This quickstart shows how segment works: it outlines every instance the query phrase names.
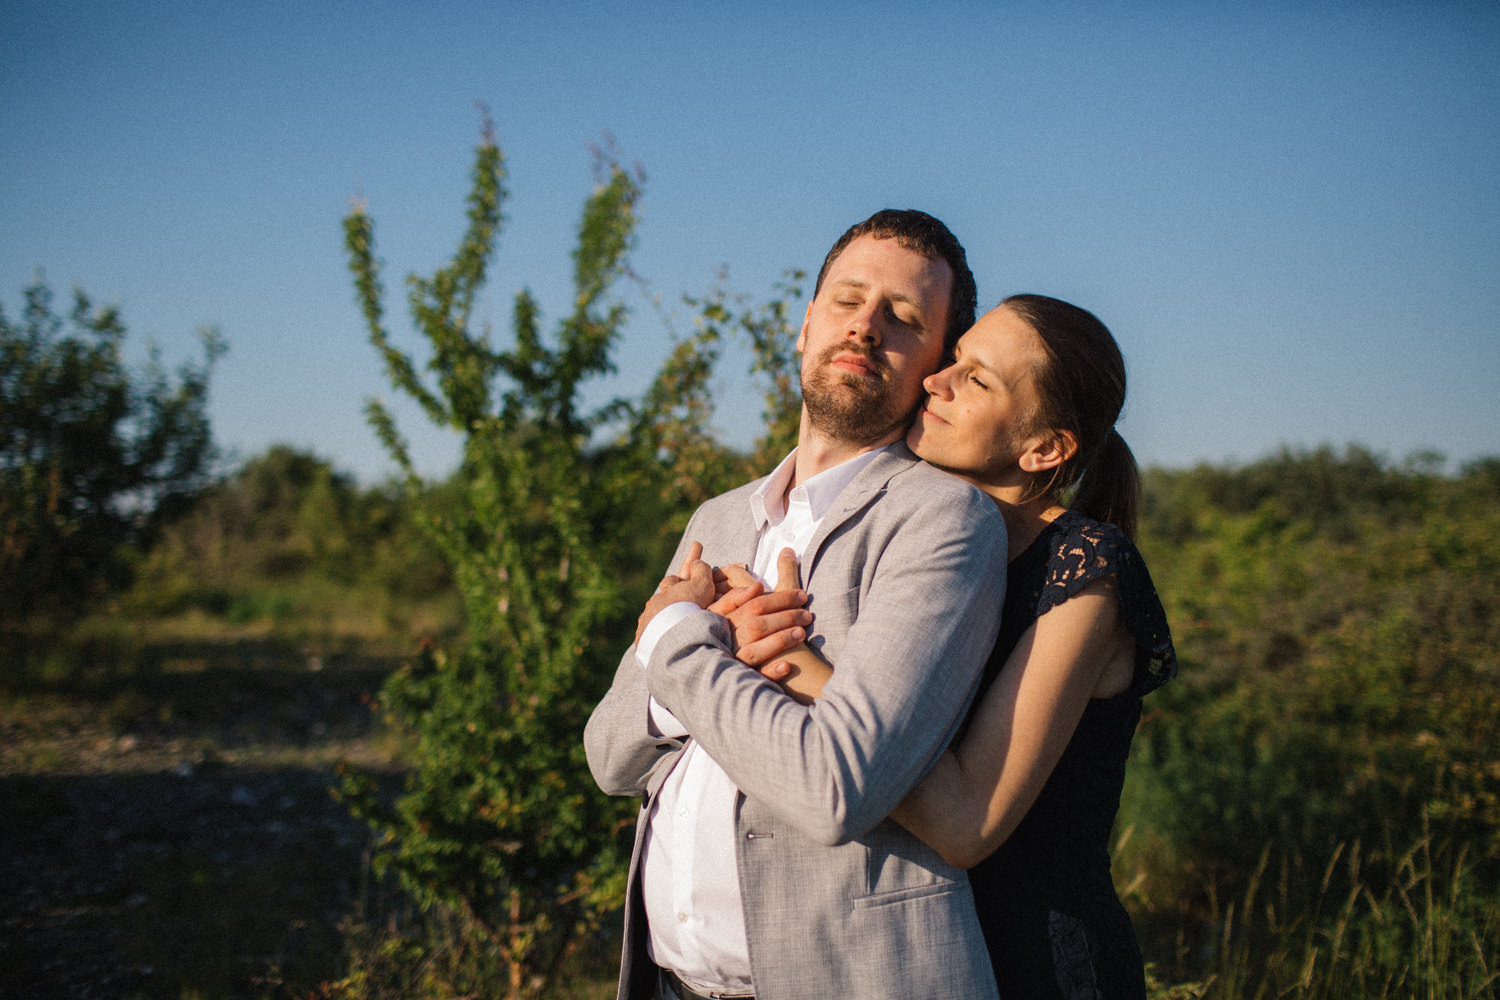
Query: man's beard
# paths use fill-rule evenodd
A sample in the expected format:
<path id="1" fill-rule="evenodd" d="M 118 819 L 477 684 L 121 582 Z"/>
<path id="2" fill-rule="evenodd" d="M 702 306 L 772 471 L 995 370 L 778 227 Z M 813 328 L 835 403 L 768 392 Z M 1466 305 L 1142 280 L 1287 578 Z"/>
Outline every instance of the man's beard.
<path id="1" fill-rule="evenodd" d="M 881 439 L 894 430 L 904 430 L 915 414 L 917 402 L 903 409 L 893 390 L 889 367 L 874 354 L 854 351 L 845 343 L 828 348 L 801 380 L 804 405 L 812 427 L 835 440 L 860 445 Z M 861 376 L 831 368 L 831 361 L 837 354 L 859 353 L 875 370 L 872 376 Z"/>

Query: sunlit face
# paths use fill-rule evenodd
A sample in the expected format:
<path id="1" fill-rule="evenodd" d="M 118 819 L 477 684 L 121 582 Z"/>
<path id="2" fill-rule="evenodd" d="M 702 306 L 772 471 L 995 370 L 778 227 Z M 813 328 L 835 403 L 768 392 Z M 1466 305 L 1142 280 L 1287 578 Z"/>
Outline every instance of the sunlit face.
<path id="1" fill-rule="evenodd" d="M 796 347 L 803 354 L 801 372 L 804 407 L 813 428 L 835 440 L 863 444 L 884 438 L 907 424 L 923 396 L 922 379 L 940 364 L 953 273 L 946 261 L 929 259 L 903 247 L 895 239 L 880 239 L 867 234 L 852 241 L 831 265 L 814 300 L 809 305 Z"/>
<path id="2" fill-rule="evenodd" d="M 1017 463 L 1023 454 L 1042 439 L 1033 424 L 1038 405 L 1035 375 L 1045 360 L 1044 346 L 1030 324 L 1003 305 L 982 316 L 958 341 L 954 363 L 924 381 L 928 396 L 906 438 L 915 453 L 926 461 L 980 485 L 1003 486 L 1025 482 L 1026 476 Z"/>

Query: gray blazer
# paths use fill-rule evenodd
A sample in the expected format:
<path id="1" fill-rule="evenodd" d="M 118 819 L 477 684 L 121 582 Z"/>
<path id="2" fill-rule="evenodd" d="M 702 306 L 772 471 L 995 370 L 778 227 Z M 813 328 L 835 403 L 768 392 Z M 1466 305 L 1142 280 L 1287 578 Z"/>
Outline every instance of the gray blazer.
<path id="1" fill-rule="evenodd" d="M 650 695 L 672 711 L 737 785 L 737 858 L 754 984 L 760 1000 L 903 998 L 993 998 L 997 992 L 966 876 L 886 816 L 935 762 L 961 721 L 997 632 L 1005 582 L 1006 532 L 995 504 L 977 489 L 921 463 L 900 443 L 873 460 L 841 494 L 802 557 L 803 579 L 815 617 L 811 642 L 839 667 L 814 706 L 802 706 L 734 659 L 728 623 L 708 615 L 691 616 L 665 633 L 644 673 L 627 650 L 611 688 L 589 719 L 584 738 L 591 771 L 605 793 L 644 795 L 629 879 L 620 999 L 652 997 L 656 971 L 645 955 L 645 920 L 637 880 L 650 801 L 682 751 L 683 741 L 651 737 L 646 726 Z M 672 563 L 675 571 L 691 541 L 704 543 L 703 559 L 716 565 L 752 561 L 757 538 L 747 499 L 757 482 L 709 501 L 693 516 Z"/>

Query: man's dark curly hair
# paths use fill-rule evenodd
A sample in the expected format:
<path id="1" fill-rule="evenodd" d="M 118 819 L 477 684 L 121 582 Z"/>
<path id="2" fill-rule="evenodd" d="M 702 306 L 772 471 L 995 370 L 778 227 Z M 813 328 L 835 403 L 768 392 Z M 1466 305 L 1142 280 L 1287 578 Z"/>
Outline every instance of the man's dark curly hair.
<path id="1" fill-rule="evenodd" d="M 884 209 L 848 229 L 829 250 L 818 275 L 814 290 L 816 296 L 831 265 L 852 241 L 865 234 L 880 239 L 895 239 L 900 246 L 930 259 L 941 259 L 948 264 L 953 274 L 945 336 L 945 352 L 951 353 L 958 338 L 974 324 L 977 300 L 976 283 L 967 262 L 964 249 L 952 232 L 941 221 L 923 211 Z"/>

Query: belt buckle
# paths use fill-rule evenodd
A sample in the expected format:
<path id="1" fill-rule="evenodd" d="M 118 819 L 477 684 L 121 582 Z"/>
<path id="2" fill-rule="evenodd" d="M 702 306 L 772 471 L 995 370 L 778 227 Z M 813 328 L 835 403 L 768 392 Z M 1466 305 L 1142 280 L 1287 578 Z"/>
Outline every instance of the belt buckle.
<path id="1" fill-rule="evenodd" d="M 680 1000 L 754 1000 L 754 993 L 714 991 L 704 994 L 692 988 L 671 970 L 662 969 L 665 974 L 672 989 L 678 996 Z"/>

